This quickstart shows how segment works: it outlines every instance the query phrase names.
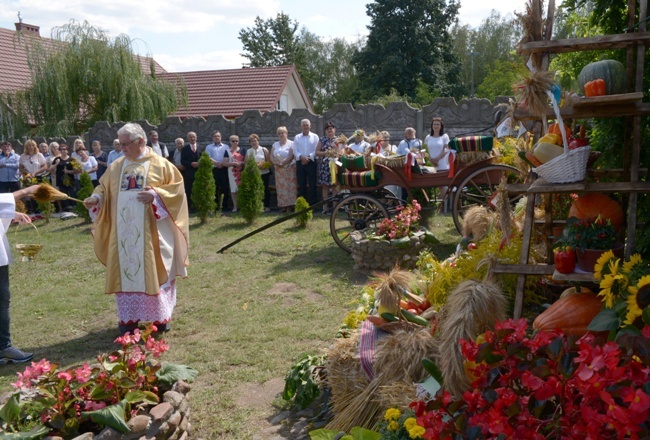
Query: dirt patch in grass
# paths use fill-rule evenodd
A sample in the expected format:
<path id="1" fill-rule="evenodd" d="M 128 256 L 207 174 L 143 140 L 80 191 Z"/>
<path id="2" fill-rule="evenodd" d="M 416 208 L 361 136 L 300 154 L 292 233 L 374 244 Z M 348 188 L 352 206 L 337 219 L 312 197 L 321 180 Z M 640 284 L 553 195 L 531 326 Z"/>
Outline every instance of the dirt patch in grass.
<path id="1" fill-rule="evenodd" d="M 241 408 L 251 408 L 270 407 L 272 403 L 279 395 L 283 390 L 285 382 L 283 378 L 273 378 L 261 384 L 253 383 L 248 383 L 242 384 L 239 388 L 237 397 L 235 400 L 236 405 Z"/>

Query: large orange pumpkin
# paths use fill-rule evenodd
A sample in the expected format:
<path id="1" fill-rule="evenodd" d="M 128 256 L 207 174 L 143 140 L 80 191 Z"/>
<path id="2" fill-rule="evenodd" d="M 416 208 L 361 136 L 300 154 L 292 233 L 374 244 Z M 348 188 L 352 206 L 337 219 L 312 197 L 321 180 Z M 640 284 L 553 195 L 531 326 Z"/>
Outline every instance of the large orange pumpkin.
<path id="1" fill-rule="evenodd" d="M 593 319 L 602 310 L 602 302 L 594 292 L 572 294 L 558 300 L 536 318 L 533 324 L 533 328 L 539 330 L 551 330 L 560 329 L 567 335 L 583 336 L 587 331 L 587 327 Z"/>
<path id="2" fill-rule="evenodd" d="M 616 230 L 620 230 L 623 224 L 624 218 L 624 214 L 620 204 L 608 196 L 603 194 L 595 193 L 587 193 L 574 200 L 569 211 L 569 217 L 576 217 L 580 219 L 588 219 L 595 220 L 599 215 L 604 219 L 609 219 Z"/>

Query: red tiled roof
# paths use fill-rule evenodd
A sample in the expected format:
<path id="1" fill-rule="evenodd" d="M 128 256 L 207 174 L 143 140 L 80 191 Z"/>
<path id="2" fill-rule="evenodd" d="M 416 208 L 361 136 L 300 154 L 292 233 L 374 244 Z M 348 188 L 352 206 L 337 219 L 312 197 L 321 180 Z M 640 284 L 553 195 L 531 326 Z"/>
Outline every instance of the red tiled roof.
<path id="1" fill-rule="evenodd" d="M 25 50 L 24 41 L 19 43 L 16 30 L 0 28 L 0 92 L 13 91 L 22 89 L 31 86 L 31 76 L 27 61 L 27 55 Z M 138 56 L 142 69 L 145 74 L 149 74 L 150 70 L 149 63 L 150 58 Z M 31 36 L 27 38 L 36 38 L 47 48 L 54 47 L 53 39 Z M 156 74 L 162 74 L 167 71 L 154 60 Z"/>
<path id="2" fill-rule="evenodd" d="M 182 76 L 186 84 L 187 88 L 189 106 L 176 111 L 176 116 L 195 116 L 222 115 L 228 118 L 234 118 L 242 115 L 245 110 L 257 110 L 264 112 L 275 110 L 282 93 L 286 86 L 293 77 L 308 108 L 313 111 L 310 100 L 296 70 L 293 65 L 282 66 L 203 71 L 169 73 L 159 77 L 172 79 L 176 75 Z"/>

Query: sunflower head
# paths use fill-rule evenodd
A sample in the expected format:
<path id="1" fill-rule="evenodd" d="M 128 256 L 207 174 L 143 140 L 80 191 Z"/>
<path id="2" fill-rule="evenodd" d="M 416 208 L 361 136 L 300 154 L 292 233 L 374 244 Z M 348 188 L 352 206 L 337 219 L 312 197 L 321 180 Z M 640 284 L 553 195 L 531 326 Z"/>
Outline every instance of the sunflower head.
<path id="1" fill-rule="evenodd" d="M 614 256 L 614 252 L 610 249 L 602 254 L 598 259 L 596 264 L 594 268 L 594 275 L 597 280 L 602 280 L 605 275 L 616 274 L 611 272 L 613 268 L 617 269 L 618 265 L 610 267 L 608 263 L 617 261 L 619 259 Z"/>

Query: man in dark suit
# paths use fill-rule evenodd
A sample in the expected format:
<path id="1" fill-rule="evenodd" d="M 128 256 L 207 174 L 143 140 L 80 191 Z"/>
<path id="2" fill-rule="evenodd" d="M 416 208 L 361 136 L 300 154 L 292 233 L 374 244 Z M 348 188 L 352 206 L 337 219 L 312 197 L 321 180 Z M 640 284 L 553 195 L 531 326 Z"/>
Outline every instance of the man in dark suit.
<path id="1" fill-rule="evenodd" d="M 197 142 L 197 135 L 193 132 L 189 132 L 187 135 L 187 141 L 181 152 L 181 163 L 184 168 L 182 172 L 184 184 L 190 210 L 193 211 L 194 207 L 191 196 L 193 183 L 195 178 L 195 174 L 199 166 L 198 161 L 201 154 Z"/>

